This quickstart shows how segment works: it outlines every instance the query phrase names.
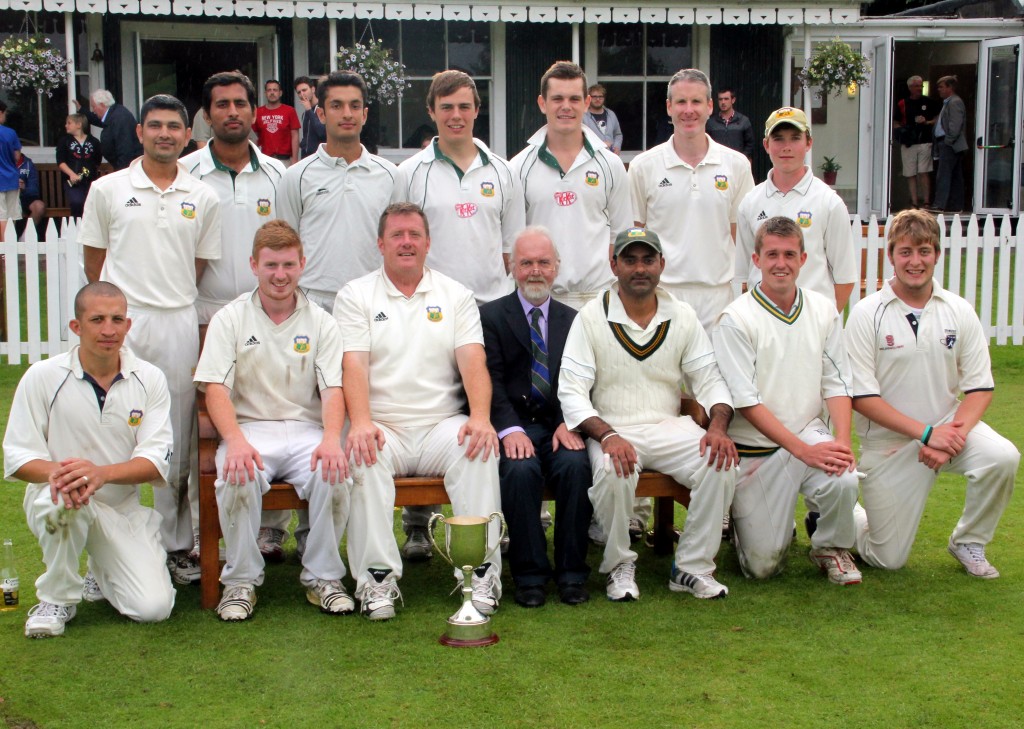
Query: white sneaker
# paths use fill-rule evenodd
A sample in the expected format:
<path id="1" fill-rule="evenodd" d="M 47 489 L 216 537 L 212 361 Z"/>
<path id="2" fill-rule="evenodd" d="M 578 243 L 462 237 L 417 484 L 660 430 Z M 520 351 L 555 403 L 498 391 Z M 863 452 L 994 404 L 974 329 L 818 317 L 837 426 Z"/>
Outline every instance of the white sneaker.
<path id="1" fill-rule="evenodd" d="M 607 579 L 606 593 L 609 600 L 614 601 L 630 601 L 637 600 L 640 595 L 639 589 L 635 581 L 636 563 L 631 561 L 617 564 L 610 572 Z"/>
<path id="2" fill-rule="evenodd" d="M 955 544 L 951 538 L 948 544 L 948 552 L 956 558 L 970 575 L 984 579 L 994 579 L 1000 576 L 998 570 L 989 563 L 985 555 L 985 545 L 974 543 Z"/>
<path id="3" fill-rule="evenodd" d="M 32 638 L 57 637 L 64 635 L 65 624 L 76 616 L 77 609 L 75 605 L 61 606 L 42 601 L 29 610 L 25 626 L 25 636 Z"/>
<path id="4" fill-rule="evenodd" d="M 494 614 L 499 606 L 501 591 L 500 577 L 488 562 L 475 570 L 472 579 L 472 602 L 474 606 L 482 615 L 487 616 Z M 461 582 L 457 588 L 462 589 Z"/>
<path id="5" fill-rule="evenodd" d="M 198 534 L 194 534 L 193 543 L 193 547 L 188 553 L 189 559 L 194 561 L 198 563 L 200 556 L 200 542 Z"/>
<path id="6" fill-rule="evenodd" d="M 257 543 L 259 550 L 265 561 L 277 563 L 284 561 L 284 556 L 283 543 L 287 535 L 285 531 L 279 529 L 267 527 L 261 527 L 258 532 Z"/>
<path id="7" fill-rule="evenodd" d="M 433 554 L 432 548 L 428 538 L 426 528 L 421 526 L 414 526 L 409 528 L 407 538 L 400 551 L 403 558 L 410 561 L 423 561 L 431 559 Z"/>
<path id="8" fill-rule="evenodd" d="M 102 592 L 94 575 L 91 570 L 86 573 L 84 579 L 82 599 L 87 602 L 93 603 L 104 602 L 106 599 Z"/>
<path id="9" fill-rule="evenodd" d="M 607 539 L 604 530 L 596 519 L 597 518 L 592 518 L 588 531 L 588 537 L 591 542 L 599 546 L 605 546 Z"/>
<path id="10" fill-rule="evenodd" d="M 549 509 L 545 508 L 542 503 L 542 507 L 540 513 L 540 522 L 543 529 L 545 532 L 551 528 L 553 521 L 552 515 Z"/>
<path id="11" fill-rule="evenodd" d="M 395 617 L 395 600 L 398 599 L 404 603 L 397 582 L 390 569 L 369 568 L 369 577 L 360 598 L 360 612 L 363 616 L 372 621 L 388 620 Z"/>
<path id="12" fill-rule="evenodd" d="M 629 523 L 629 537 L 631 543 L 637 543 L 644 535 L 646 531 L 646 526 L 644 522 L 641 518 L 635 516 L 630 518 Z"/>
<path id="13" fill-rule="evenodd" d="M 859 584 L 863 578 L 856 566 L 853 558 L 848 549 L 830 547 L 812 548 L 809 553 L 810 560 L 822 571 L 826 573 L 830 582 L 839 585 L 846 585 Z"/>
<path id="14" fill-rule="evenodd" d="M 246 620 L 252 615 L 256 601 L 256 595 L 254 586 L 243 584 L 227 586 L 217 607 L 217 612 L 220 618 L 225 621 L 241 621 Z"/>
<path id="15" fill-rule="evenodd" d="M 185 585 L 200 581 L 201 573 L 198 557 L 193 558 L 190 552 L 181 551 L 169 554 L 167 558 L 167 566 L 174 582 L 178 584 Z"/>
<path id="16" fill-rule="evenodd" d="M 306 595 L 309 602 L 320 607 L 321 611 L 327 614 L 338 615 L 351 614 L 355 608 L 355 602 L 347 592 L 339 580 L 317 580 L 313 586 L 307 587 Z"/>
<path id="17" fill-rule="evenodd" d="M 670 591 L 688 593 L 700 599 L 710 599 L 723 598 L 728 595 L 728 588 L 715 580 L 711 573 L 701 575 L 697 575 L 677 570 L 674 565 L 669 583 Z"/>

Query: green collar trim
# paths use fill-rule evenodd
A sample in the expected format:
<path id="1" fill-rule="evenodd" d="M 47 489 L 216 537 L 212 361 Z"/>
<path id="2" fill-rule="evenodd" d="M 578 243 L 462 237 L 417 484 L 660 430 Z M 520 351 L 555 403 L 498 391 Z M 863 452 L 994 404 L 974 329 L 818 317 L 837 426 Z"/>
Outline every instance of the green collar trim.
<path id="1" fill-rule="evenodd" d="M 786 324 L 791 325 L 798 319 L 802 311 L 803 305 L 803 298 L 802 291 L 798 287 L 796 303 L 789 315 L 785 314 L 778 309 L 766 296 L 761 290 L 758 284 L 751 291 L 754 300 L 773 316 Z"/>
<path id="2" fill-rule="evenodd" d="M 659 325 L 650 341 L 645 345 L 641 345 L 631 338 L 622 325 L 616 322 L 608 321 L 610 327 L 616 340 L 631 356 L 639 361 L 643 361 L 651 356 L 664 344 L 672 320 L 666 320 Z M 603 298 L 603 304 L 606 318 L 609 311 L 610 291 L 605 291 Z"/>

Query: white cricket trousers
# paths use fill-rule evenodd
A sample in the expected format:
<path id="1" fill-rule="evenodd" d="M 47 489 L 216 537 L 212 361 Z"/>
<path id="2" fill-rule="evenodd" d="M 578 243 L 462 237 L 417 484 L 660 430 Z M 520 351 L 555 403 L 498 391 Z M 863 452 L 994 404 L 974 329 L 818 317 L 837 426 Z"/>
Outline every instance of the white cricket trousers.
<path id="1" fill-rule="evenodd" d="M 368 568 L 390 569 L 397 580 L 402 576 L 402 563 L 394 532 L 395 478 L 406 476 L 442 476 L 455 516 L 486 516 L 500 509 L 498 457 L 492 454 L 484 461 L 479 453 L 472 461 L 464 455 L 470 443 L 468 437 L 460 447 L 457 433 L 468 418 L 463 415 L 456 415 L 431 426 L 394 429 L 379 423 L 374 423 L 384 434 L 385 444 L 373 466 L 351 464 L 353 475 L 352 504 L 348 540 L 349 562 L 357 583 L 356 595 L 360 597 L 366 584 Z M 490 523 L 488 545 L 497 546 L 500 535 L 500 524 Z M 497 575 L 501 574 L 501 549 L 495 549 L 489 560 Z M 461 569 L 455 575 L 461 580 Z"/>
<path id="2" fill-rule="evenodd" d="M 258 586 L 263 582 L 265 563 L 257 544 L 262 512 L 262 495 L 268 491 L 272 481 L 285 481 L 293 484 L 297 494 L 309 502 L 310 530 L 302 560 L 301 583 L 309 588 L 318 580 L 340 580 L 347 574 L 338 548 L 348 521 L 351 485 L 349 481 L 331 484 L 323 479 L 321 467 L 310 471 L 312 453 L 322 440 L 324 430 L 316 424 L 297 421 L 260 421 L 240 425 L 245 438 L 261 455 L 265 471 L 256 471 L 256 479 L 240 485 L 228 484 L 222 478 L 227 446 L 222 442 L 216 454 L 217 479 L 215 483 L 220 522 L 226 548 L 226 563 L 220 581 L 227 586 L 244 584 Z"/>
<path id="3" fill-rule="evenodd" d="M 660 286 L 674 295 L 677 299 L 690 305 L 695 311 L 702 326 L 707 333 L 709 337 L 719 315 L 735 298 L 731 283 L 714 286 L 699 284 L 684 284 L 666 285 L 663 281 Z"/>
<path id="4" fill-rule="evenodd" d="M 26 489 L 23 505 L 28 525 L 42 549 L 46 571 L 35 581 L 37 599 L 53 604 L 67 606 L 78 604 L 82 599 L 83 579 L 79 573 L 80 555 L 84 549 L 89 553 L 89 565 L 104 596 L 119 613 L 137 622 L 158 622 L 170 617 L 176 596 L 166 565 L 166 555 L 160 541 L 160 514 L 131 500 L 112 506 L 93 497 L 88 504 L 77 510 L 65 509 L 62 499 L 58 505 L 52 504 L 49 485 L 30 484 Z"/>
<path id="5" fill-rule="evenodd" d="M 720 546 L 722 515 L 732 499 L 736 475 L 735 469 L 718 471 L 707 465 L 707 458 L 700 455 L 698 446 L 705 432 L 688 416 L 666 419 L 660 423 L 617 427 L 616 431 L 633 445 L 637 453 L 637 469 L 649 468 L 667 474 L 692 491 L 682 535 L 675 556 L 677 569 L 694 574 L 707 574 L 714 571 L 716 555 Z M 639 476 L 637 471 L 624 478 L 617 476 L 614 470 L 606 470 L 600 443 L 589 439 L 587 446 L 594 479 L 589 495 L 599 522 L 605 530 L 607 540 L 599 572 L 608 573 L 619 563 L 636 561 L 638 555 L 631 549 L 628 530 Z"/>
<path id="6" fill-rule="evenodd" d="M 168 310 L 129 306 L 128 315 L 132 320 L 132 327 L 126 338 L 126 343 L 136 355 L 157 367 L 164 373 L 168 382 L 173 443 L 166 486 L 154 489 L 154 507 L 162 518 L 161 535 L 165 549 L 169 552 L 192 549 L 194 544 L 190 500 L 198 501 L 198 480 L 190 485 L 190 449 L 195 418 L 195 388 L 193 376 L 198 360 L 198 320 L 195 308 L 191 306 Z"/>
<path id="7" fill-rule="evenodd" d="M 917 440 L 908 440 L 902 447 L 862 452 L 859 466 L 868 474 L 861 484 L 864 512 L 858 511 L 856 542 L 859 555 L 870 565 L 885 569 L 899 569 L 907 562 L 928 497 L 938 474 L 917 460 L 921 445 Z M 960 518 L 952 533 L 952 542 L 989 544 L 1012 493 L 1020 454 L 1013 444 L 980 421 L 968 434 L 964 449 L 939 470 L 966 476 L 965 504 Z"/>
<path id="8" fill-rule="evenodd" d="M 781 448 L 769 457 L 742 458 L 731 511 L 735 545 L 742 570 L 747 577 L 762 579 L 781 573 L 792 537 L 794 512 L 799 494 L 816 504 L 820 514 L 811 542 L 813 548 L 831 547 L 849 549 L 854 545 L 855 529 L 853 510 L 857 500 L 858 480 L 855 474 L 847 471 L 839 476 L 830 476 L 823 471 L 806 465 L 787 451 Z M 815 419 L 798 436 L 804 443 L 813 444 L 835 440 L 823 421 Z"/>

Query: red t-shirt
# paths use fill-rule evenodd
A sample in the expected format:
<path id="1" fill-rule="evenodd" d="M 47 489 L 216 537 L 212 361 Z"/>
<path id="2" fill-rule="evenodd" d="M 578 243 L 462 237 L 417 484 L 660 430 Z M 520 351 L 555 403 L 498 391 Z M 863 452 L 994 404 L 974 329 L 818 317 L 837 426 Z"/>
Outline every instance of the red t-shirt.
<path id="1" fill-rule="evenodd" d="M 257 133 L 260 147 L 263 153 L 270 156 L 281 155 L 291 156 L 292 152 L 291 132 L 301 130 L 301 124 L 295 110 L 292 106 L 282 104 L 276 108 L 271 110 L 264 106 L 258 107 L 253 128 Z"/>

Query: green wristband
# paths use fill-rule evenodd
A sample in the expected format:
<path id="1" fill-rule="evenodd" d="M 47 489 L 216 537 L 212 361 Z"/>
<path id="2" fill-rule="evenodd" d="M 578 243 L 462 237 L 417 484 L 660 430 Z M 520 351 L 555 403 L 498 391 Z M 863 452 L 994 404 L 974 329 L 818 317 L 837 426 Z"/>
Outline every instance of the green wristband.
<path id="1" fill-rule="evenodd" d="M 925 429 L 921 438 L 922 445 L 927 445 L 929 441 L 933 431 L 933 427 L 929 424 Z"/>

